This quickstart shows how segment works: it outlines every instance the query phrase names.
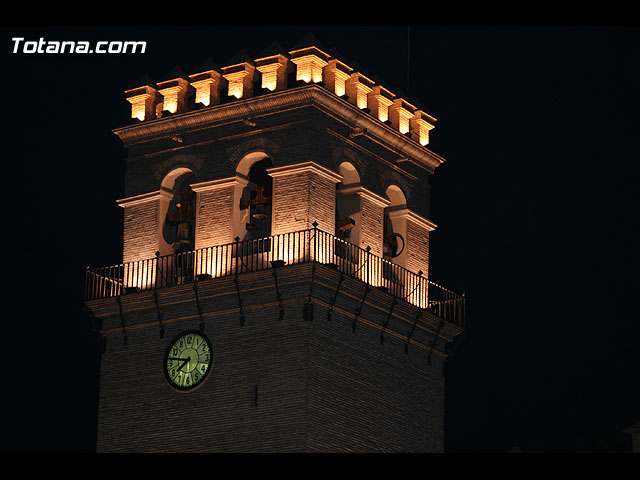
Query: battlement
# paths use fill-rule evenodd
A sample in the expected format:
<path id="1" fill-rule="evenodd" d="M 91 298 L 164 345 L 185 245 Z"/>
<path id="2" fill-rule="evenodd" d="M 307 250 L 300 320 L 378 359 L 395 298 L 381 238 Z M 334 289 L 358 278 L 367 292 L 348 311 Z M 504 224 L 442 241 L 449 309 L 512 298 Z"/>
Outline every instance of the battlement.
<path id="1" fill-rule="evenodd" d="M 250 58 L 243 50 L 222 67 L 207 59 L 189 75 L 185 75 L 179 68 L 175 68 L 156 83 L 146 75 L 125 92 L 127 101 L 131 104 L 131 117 L 136 123 L 149 121 L 205 108 L 213 108 L 217 106 L 311 84 L 319 85 L 368 114 L 378 122 L 388 125 L 422 147 L 428 145 L 430 132 L 435 128 L 436 118 L 425 110 L 387 88 L 376 78 L 371 78 L 358 66 L 349 65 L 334 54 L 328 53 L 314 45 L 287 51 L 275 43 L 256 58 Z"/>

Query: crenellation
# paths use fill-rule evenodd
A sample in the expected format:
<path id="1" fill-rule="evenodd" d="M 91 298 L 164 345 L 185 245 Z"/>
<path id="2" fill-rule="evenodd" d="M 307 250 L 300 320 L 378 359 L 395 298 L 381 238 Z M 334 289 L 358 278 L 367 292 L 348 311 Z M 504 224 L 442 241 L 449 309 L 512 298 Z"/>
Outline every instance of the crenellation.
<path id="1" fill-rule="evenodd" d="M 162 117 L 163 115 L 181 113 L 187 111 L 187 99 L 190 89 L 194 89 L 189 80 L 178 67 L 167 74 L 163 80 L 157 82 L 158 91 L 162 98 L 162 102 L 158 104 L 157 111 L 157 117 Z"/>
<path id="2" fill-rule="evenodd" d="M 351 78 L 351 73 L 354 69 L 335 58 L 331 58 L 328 62 L 323 71 L 323 81 L 326 87 L 335 94 L 340 97 L 346 95 L 346 81 Z"/>
<path id="3" fill-rule="evenodd" d="M 346 82 L 346 93 L 350 102 L 360 109 L 368 109 L 368 94 L 373 90 L 374 82 L 359 72 L 354 72 Z"/>
<path id="4" fill-rule="evenodd" d="M 131 118 L 137 119 L 139 121 L 143 121 L 155 118 L 156 114 L 156 107 L 161 97 L 156 86 L 154 85 L 149 84 L 137 87 L 125 91 L 126 98 L 129 103 L 131 103 Z"/>
<path id="5" fill-rule="evenodd" d="M 403 134 L 408 134 L 410 131 L 410 121 L 416 111 L 416 107 L 412 105 L 403 98 L 395 98 L 389 108 L 389 119 L 393 128 Z"/>
<path id="6" fill-rule="evenodd" d="M 368 94 L 368 107 L 371 112 L 380 122 L 385 123 L 389 122 L 389 107 L 392 105 L 395 95 L 383 86 L 379 85 L 373 85 L 370 92 Z"/>
<path id="7" fill-rule="evenodd" d="M 218 105 L 220 102 L 220 91 L 223 86 L 226 86 L 226 79 L 223 78 L 221 70 L 212 61 L 206 61 L 193 73 L 189 75 L 191 85 L 195 90 L 194 105 L 201 105 L 205 107 Z"/>
<path id="8" fill-rule="evenodd" d="M 228 87 L 227 96 L 239 99 L 252 97 L 253 93 L 254 75 L 256 75 L 256 68 L 253 62 L 248 62 L 222 67 L 223 71 L 223 77 L 228 81 Z"/>
<path id="9" fill-rule="evenodd" d="M 212 107 L 232 101 L 248 99 L 259 94 L 258 90 L 273 93 L 304 84 L 315 83 L 323 86 L 338 97 L 343 97 L 360 109 L 366 110 L 382 123 L 387 124 L 422 146 L 429 144 L 429 132 L 435 128 L 436 118 L 420 109 L 340 59 L 314 45 L 289 51 L 278 50 L 273 46 L 266 51 L 276 51 L 252 60 L 243 52 L 235 57 L 236 61 L 221 68 L 208 60 L 189 76 L 165 80 L 155 85 L 150 84 L 125 91 L 127 100 L 131 103 L 132 117 L 142 121 L 154 119 L 162 115 L 162 111 L 174 114 L 188 111 L 189 105 L 186 101 L 188 87 L 195 92 L 192 108 Z M 287 81 L 291 76 L 295 82 Z"/>
<path id="10" fill-rule="evenodd" d="M 287 88 L 287 78 L 292 73 L 294 66 L 288 57 L 280 52 L 276 54 L 256 59 L 256 67 L 261 75 L 261 88 L 265 89 L 271 92 L 283 90 Z"/>

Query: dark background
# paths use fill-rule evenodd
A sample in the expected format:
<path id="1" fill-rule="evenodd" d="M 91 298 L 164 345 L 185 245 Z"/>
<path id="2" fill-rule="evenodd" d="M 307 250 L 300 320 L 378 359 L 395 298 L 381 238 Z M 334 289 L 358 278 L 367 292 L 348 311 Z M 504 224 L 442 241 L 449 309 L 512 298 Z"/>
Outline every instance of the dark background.
<path id="1" fill-rule="evenodd" d="M 125 151 L 112 130 L 129 122 L 130 107 L 122 92 L 145 73 L 158 80 L 177 65 L 188 74 L 208 57 L 221 66 L 242 48 L 254 57 L 275 40 L 288 50 L 311 31 L 326 48 L 335 47 L 347 59 L 380 76 L 392 90 L 420 100 L 438 120 L 430 148 L 448 161 L 432 177 L 431 218 L 438 226 L 431 238 L 431 278 L 438 283 L 468 295 L 468 327 L 447 366 L 447 452 L 629 452 L 631 439 L 623 430 L 640 420 L 640 320 L 636 310 L 638 258 L 638 93 L 640 89 L 640 30 L 634 26 L 469 26 L 393 25 L 271 26 L 214 25 L 210 26 L 4 26 L 1 32 L 4 71 L 0 98 L 4 197 L 4 234 L 5 312 L 3 377 L 4 417 L 1 452 L 90 453 L 95 451 L 100 345 L 81 306 L 85 263 L 97 268 L 121 262 L 122 212 L 114 201 L 122 197 Z M 147 53 L 126 55 L 71 54 L 57 55 L 12 53 L 15 35 L 30 40 L 146 40 Z"/>

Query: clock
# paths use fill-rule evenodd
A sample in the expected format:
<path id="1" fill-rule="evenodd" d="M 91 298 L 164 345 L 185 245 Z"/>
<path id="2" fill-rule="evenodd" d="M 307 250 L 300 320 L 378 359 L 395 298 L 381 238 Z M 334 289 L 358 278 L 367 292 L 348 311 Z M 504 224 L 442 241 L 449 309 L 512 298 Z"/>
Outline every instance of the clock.
<path id="1" fill-rule="evenodd" d="M 167 349 L 164 358 L 164 370 L 167 381 L 174 388 L 183 391 L 191 390 L 201 385 L 208 375 L 213 364 L 212 355 L 212 346 L 208 338 L 199 331 L 191 330 L 180 333 L 172 340 Z"/>

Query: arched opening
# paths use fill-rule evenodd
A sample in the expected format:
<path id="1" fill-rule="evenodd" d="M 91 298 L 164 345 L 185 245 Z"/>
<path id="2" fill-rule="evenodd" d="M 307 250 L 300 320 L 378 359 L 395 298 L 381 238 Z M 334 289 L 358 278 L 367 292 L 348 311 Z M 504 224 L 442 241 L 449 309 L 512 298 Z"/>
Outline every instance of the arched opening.
<path id="1" fill-rule="evenodd" d="M 195 245 L 194 235 L 196 218 L 195 195 L 190 185 L 195 182 L 196 177 L 193 171 L 186 167 L 179 167 L 166 175 L 161 184 L 161 197 L 159 217 L 161 219 L 160 226 L 159 252 L 163 255 L 189 251 L 193 250 Z"/>
<path id="2" fill-rule="evenodd" d="M 406 198 L 402 190 L 397 185 L 390 185 L 385 192 L 386 197 L 390 202 L 389 206 L 385 209 L 384 220 L 384 233 L 383 246 L 384 258 L 395 263 L 404 264 L 404 255 L 406 236 L 406 223 L 403 218 L 392 214 L 395 212 L 406 207 Z"/>
<path id="3" fill-rule="evenodd" d="M 239 216 L 238 227 L 240 240 L 249 240 L 267 237 L 271 236 L 273 180 L 267 170 L 273 166 L 271 159 L 263 152 L 254 152 L 241 159 L 235 173 L 249 181 L 242 191 L 239 206 Z"/>
<path id="4" fill-rule="evenodd" d="M 342 181 L 336 184 L 336 211 L 335 216 L 336 220 L 335 231 L 335 235 L 339 239 L 336 243 L 335 248 L 336 255 L 351 261 L 356 261 L 358 251 L 343 242 L 359 246 L 360 237 L 359 232 L 361 216 L 361 208 L 360 197 L 356 188 L 360 186 L 360 177 L 355 167 L 350 162 L 342 162 L 338 167 L 338 172 L 342 177 Z"/>
<path id="5" fill-rule="evenodd" d="M 351 163 L 347 162 L 342 162 L 338 168 L 339 174 L 343 177 L 341 183 L 343 187 L 355 186 L 360 184 L 360 177 L 355 167 Z"/>
<path id="6" fill-rule="evenodd" d="M 193 253 L 195 246 L 196 203 L 195 194 L 190 185 L 196 182 L 196 174 L 188 167 L 179 167 L 168 173 L 162 181 L 160 190 L 159 213 L 158 252 L 161 257 L 157 266 L 157 273 L 160 277 L 163 284 L 179 284 L 191 282 L 194 276 Z"/>
<path id="7" fill-rule="evenodd" d="M 360 186 L 360 177 L 355 167 L 350 162 L 343 162 L 338 166 L 338 171 L 342 177 L 342 181 L 336 184 L 336 220 L 335 233 L 338 238 L 353 244 L 358 245 L 358 231 L 360 220 L 360 198 L 353 188 Z"/>

